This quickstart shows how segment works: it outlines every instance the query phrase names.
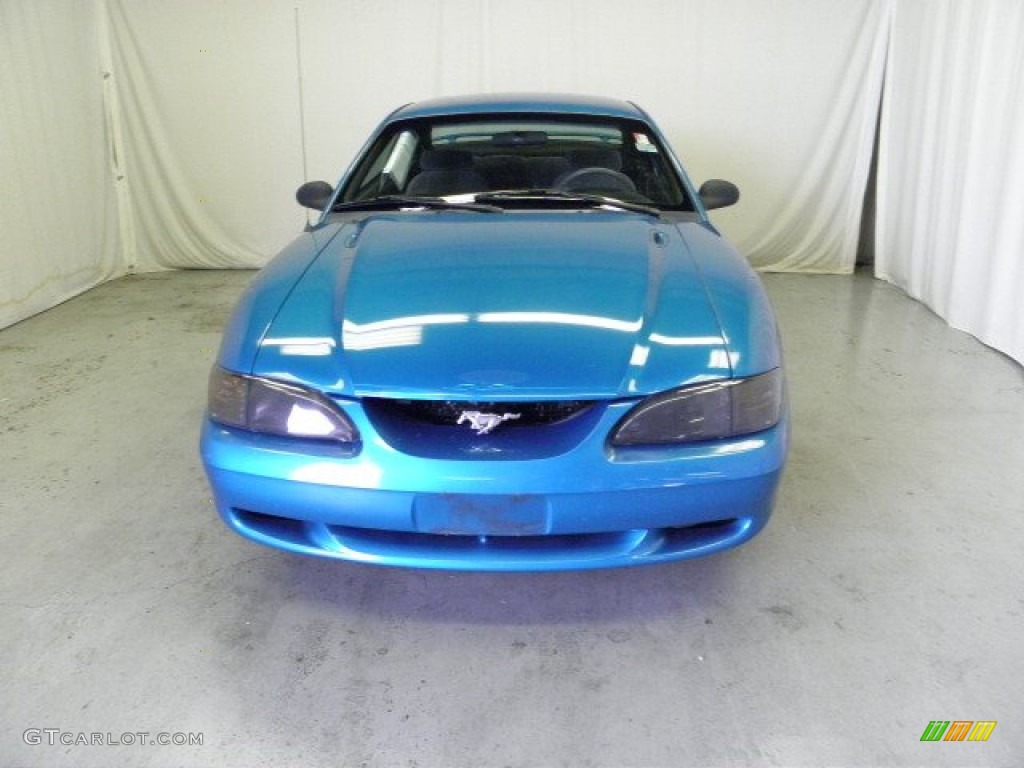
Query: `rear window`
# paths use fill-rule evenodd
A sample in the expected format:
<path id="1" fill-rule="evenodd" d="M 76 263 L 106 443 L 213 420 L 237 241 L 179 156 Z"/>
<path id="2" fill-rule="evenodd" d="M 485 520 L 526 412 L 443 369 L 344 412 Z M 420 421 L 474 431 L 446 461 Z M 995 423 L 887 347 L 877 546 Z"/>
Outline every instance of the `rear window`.
<path id="1" fill-rule="evenodd" d="M 483 122 L 470 122 L 436 125 L 431 128 L 431 145 L 435 147 L 448 146 L 468 147 L 474 144 L 481 148 L 526 146 L 563 145 L 622 146 L 623 138 L 622 130 L 614 125 L 573 122 L 552 122 L 519 121 Z"/>
<path id="2" fill-rule="evenodd" d="M 445 116 L 399 121 L 387 127 L 368 149 L 345 184 L 340 200 L 344 202 L 368 201 L 380 196 L 397 195 L 441 198 L 496 192 L 540 190 L 589 193 L 668 210 L 694 210 L 679 176 L 651 127 L 641 120 L 584 115 L 484 114 L 477 116 Z"/>

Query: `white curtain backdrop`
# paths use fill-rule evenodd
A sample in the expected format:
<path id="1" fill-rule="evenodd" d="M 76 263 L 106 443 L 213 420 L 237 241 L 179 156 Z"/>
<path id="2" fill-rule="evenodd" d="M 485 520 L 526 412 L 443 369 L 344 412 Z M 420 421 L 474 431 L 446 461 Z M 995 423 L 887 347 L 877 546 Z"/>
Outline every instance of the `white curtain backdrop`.
<path id="1" fill-rule="evenodd" d="M 260 266 L 297 231 L 303 220 L 294 202 L 294 182 L 300 176 L 300 143 L 292 8 L 284 3 L 148 1 L 124 2 L 104 2 L 107 35 L 103 46 L 112 63 L 115 128 L 120 172 L 124 174 L 123 231 L 125 267 L 135 272 L 167 268 L 215 268 Z"/>
<path id="2" fill-rule="evenodd" d="M 885 92 L 879 160 L 876 236 L 876 274 L 904 288 L 954 325 L 1024 363 L 1024 175 L 1024 4 L 1017 0 L 902 0 L 894 8 L 892 43 Z"/>
<path id="3" fill-rule="evenodd" d="M 743 189 L 743 201 L 715 218 L 757 266 L 775 269 L 828 272 L 852 271 L 883 71 L 887 16 L 884 1 L 721 0 L 581 0 L 553 3 L 546 0 L 402 0 L 341 2 L 222 0 L 216 3 L 155 0 L 139 3 L 110 1 L 110 44 L 120 109 L 134 248 L 128 259 L 134 268 L 246 266 L 263 262 L 292 236 L 305 219 L 291 197 L 305 176 L 335 181 L 380 118 L 404 102 L 435 96 L 484 91 L 578 91 L 635 99 L 655 115 L 698 182 L 712 176 L 731 178 Z"/>
<path id="4" fill-rule="evenodd" d="M 306 179 L 336 180 L 381 116 L 401 103 L 429 97 L 481 91 L 574 91 L 634 99 L 654 114 L 698 184 L 709 177 L 730 178 L 744 190 L 740 205 L 715 213 L 715 220 L 756 266 L 769 270 L 845 273 L 853 268 L 879 101 L 885 83 L 876 226 L 877 273 L 924 301 L 955 325 L 1024 362 L 1024 313 L 1014 307 L 1024 288 L 1024 218 L 1015 212 L 1024 196 L 1024 6 L 1020 0 L 597 0 L 217 0 L 0 0 L 0 328 L 114 276 L 136 270 L 261 266 L 303 226 L 307 214 L 292 201 L 295 188 Z"/>
<path id="5" fill-rule="evenodd" d="M 102 69 L 98 41 L 99 15 L 95 3 L 0 0 L 0 329 L 50 307 L 120 273 L 117 211 L 105 129 Z"/>
<path id="6" fill-rule="evenodd" d="M 434 96 L 483 91 L 576 91 L 633 99 L 653 112 L 698 183 L 709 177 L 731 178 L 745 193 L 739 205 L 718 213 L 715 219 L 757 266 L 774 269 L 847 273 L 852 267 L 883 67 L 888 8 L 886 0 L 633 0 L 518 0 L 338 0 L 146 0 L 2 0 L 4 133 L 0 170 L 6 205 L 0 220 L 0 326 L 14 322 L 119 273 L 174 268 L 261 266 L 301 228 L 307 216 L 293 201 L 294 189 L 307 178 L 337 179 L 380 117 L 401 103 Z"/>

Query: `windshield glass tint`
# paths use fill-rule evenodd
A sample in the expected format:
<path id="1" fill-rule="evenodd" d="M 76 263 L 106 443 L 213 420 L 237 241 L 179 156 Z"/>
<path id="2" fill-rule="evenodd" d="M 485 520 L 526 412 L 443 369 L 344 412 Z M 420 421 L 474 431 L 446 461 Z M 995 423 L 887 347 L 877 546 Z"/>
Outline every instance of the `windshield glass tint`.
<path id="1" fill-rule="evenodd" d="M 432 120 L 415 120 L 396 123 L 378 137 L 358 163 L 338 201 L 356 202 L 388 195 L 431 197 L 539 190 L 596 195 L 667 209 L 692 210 L 679 178 L 650 128 L 639 121 L 588 116 L 578 118 L 547 115 L 482 115 L 478 118 L 463 116 Z"/>

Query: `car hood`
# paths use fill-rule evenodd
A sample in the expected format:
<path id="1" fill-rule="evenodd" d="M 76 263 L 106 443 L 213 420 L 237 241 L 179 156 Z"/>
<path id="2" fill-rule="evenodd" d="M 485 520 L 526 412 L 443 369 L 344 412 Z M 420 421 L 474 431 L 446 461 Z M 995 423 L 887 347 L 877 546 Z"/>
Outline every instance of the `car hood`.
<path id="1" fill-rule="evenodd" d="M 261 342 L 253 372 L 300 381 L 341 395 L 479 400 L 614 398 L 652 392 L 731 375 L 722 330 L 680 230 L 645 215 L 597 210 L 574 212 L 410 212 L 376 215 L 343 227 L 297 284 Z"/>

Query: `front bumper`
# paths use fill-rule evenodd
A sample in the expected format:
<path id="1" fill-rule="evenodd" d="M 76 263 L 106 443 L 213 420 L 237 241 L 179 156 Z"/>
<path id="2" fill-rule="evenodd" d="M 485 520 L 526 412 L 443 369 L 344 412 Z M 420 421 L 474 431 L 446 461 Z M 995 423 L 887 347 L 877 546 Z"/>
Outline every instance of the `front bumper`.
<path id="1" fill-rule="evenodd" d="M 334 446 L 248 433 L 205 421 L 200 448 L 219 512 L 230 528 L 255 541 L 289 551 L 385 565 L 469 570 L 520 571 L 581 569 L 655 563 L 704 555 L 734 547 L 753 537 L 769 519 L 786 454 L 788 435 L 785 417 L 776 428 L 742 438 L 669 448 L 609 450 L 603 438 L 628 406 L 610 406 L 589 437 L 569 452 L 541 460 L 444 460 L 408 456 L 371 437 L 354 456 Z M 365 423 L 359 425 L 364 436 L 373 435 Z"/>

